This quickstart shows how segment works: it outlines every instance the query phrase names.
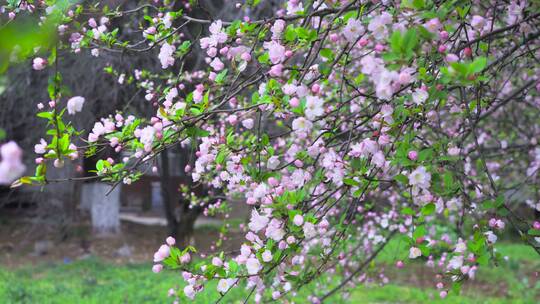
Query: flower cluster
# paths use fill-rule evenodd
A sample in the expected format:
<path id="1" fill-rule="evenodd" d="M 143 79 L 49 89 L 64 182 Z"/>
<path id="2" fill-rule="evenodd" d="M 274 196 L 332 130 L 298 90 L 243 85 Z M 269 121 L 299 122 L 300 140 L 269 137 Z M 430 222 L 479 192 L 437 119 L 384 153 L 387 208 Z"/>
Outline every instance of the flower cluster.
<path id="1" fill-rule="evenodd" d="M 516 208 L 539 208 L 537 183 L 540 166 L 539 128 L 537 118 L 540 95 L 539 67 L 537 61 L 539 40 L 533 26 L 538 24 L 538 5 L 515 0 L 506 5 L 485 6 L 477 3 L 464 7 L 457 1 L 288 1 L 268 18 L 258 18 L 248 4 L 230 6 L 242 20 L 199 19 L 191 16 L 189 11 L 175 12 L 166 1 L 143 7 L 145 16 L 134 40 L 129 40 L 112 28 L 112 19 L 129 17 L 138 10 L 87 19 L 83 6 L 68 7 L 63 13 L 60 47 L 76 53 L 86 51 L 97 57 L 104 52 L 151 52 L 158 69 L 114 70 L 113 66 L 106 70 L 117 77 L 119 84 L 145 93 L 139 100 L 153 110 L 144 118 L 120 111 L 98 120 L 87 134 L 88 156 L 100 147 L 110 148 L 118 157 L 99 160 L 96 166 L 97 178 L 116 183 L 134 183 L 162 151 L 175 147 L 194 152 L 183 173 L 193 181 L 219 194 L 219 200 L 190 198 L 187 210 L 200 209 L 209 216 L 234 204 L 251 210 L 248 222 L 240 228 L 244 238 L 235 252 L 219 252 L 219 245 L 227 236 L 221 235 L 209 254 L 196 254 L 192 247 L 178 248 L 171 237 L 155 252 L 153 272 L 159 272 L 164 268 L 181 269 L 186 286 L 168 294 L 193 299 L 213 279 L 222 297 L 232 288 L 247 287 L 256 301 L 283 300 L 322 275 L 336 275 L 341 281 L 316 290 L 309 300 L 317 304 L 351 282 L 388 282 L 382 267 L 373 269 L 367 267 L 389 242 L 398 239 L 407 245 L 395 265 L 404 270 L 407 263 L 422 262 L 434 268 L 436 287 L 443 298 L 459 289 L 462 281 L 474 279 L 477 269 L 498 264 L 502 258 L 496 254 L 497 238 L 511 226 L 533 247 L 539 251 L 540 223 L 516 214 Z M 49 122 L 48 142 L 44 139 L 35 146 L 40 170 L 24 182 L 38 184 L 47 183 L 46 166 L 78 157 L 75 128 L 63 121 L 61 77 L 54 76 L 48 110 L 41 104 L 39 115 Z M 83 111 L 83 97 L 73 97 L 66 102 L 68 115 Z M 31 64 L 36 71 L 47 69 L 51 62 L 36 56 Z M 201 36 L 195 39 L 188 25 L 202 27 Z M 529 196 L 523 201 L 512 194 L 520 189 Z"/>

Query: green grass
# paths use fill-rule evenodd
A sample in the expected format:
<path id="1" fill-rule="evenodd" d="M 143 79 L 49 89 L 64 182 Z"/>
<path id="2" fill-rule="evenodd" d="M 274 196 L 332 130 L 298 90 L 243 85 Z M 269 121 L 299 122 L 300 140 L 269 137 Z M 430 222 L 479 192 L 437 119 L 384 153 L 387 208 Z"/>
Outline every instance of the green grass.
<path id="1" fill-rule="evenodd" d="M 168 288 L 184 285 L 179 272 L 165 271 L 160 274 L 153 274 L 150 269 L 151 265 L 115 265 L 106 263 L 96 259 L 88 259 L 69 264 L 43 265 L 36 267 L 25 267 L 12 271 L 0 268 L 0 303 L 83 303 L 171 303 L 172 299 L 166 296 Z M 540 289 L 540 283 L 535 287 L 531 287 L 523 273 L 530 273 L 531 269 L 540 269 L 540 263 L 537 255 L 524 245 L 505 243 L 500 243 L 499 248 L 500 252 L 514 257 L 506 264 L 496 268 L 482 269 L 478 274 L 478 280 L 487 284 L 503 284 L 507 286 L 509 295 L 507 299 L 487 297 L 476 291 L 467 290 L 462 296 L 450 296 L 444 300 L 439 299 L 437 290 L 408 286 L 407 280 L 394 281 L 384 286 L 358 286 L 351 291 L 348 299 L 343 301 L 335 298 L 325 303 L 537 303 Z M 207 290 L 197 295 L 196 300 L 189 303 L 213 303 L 218 297 L 214 283 L 207 285 Z M 387 250 L 379 257 L 378 261 L 391 264 L 396 260 L 396 252 L 400 252 L 402 244 L 395 242 L 390 244 Z M 243 288 L 235 288 L 221 303 L 242 303 L 244 297 L 249 293 Z M 318 286 L 312 286 L 300 291 L 295 299 L 295 303 L 307 303 L 306 296 L 311 293 L 310 289 Z"/>

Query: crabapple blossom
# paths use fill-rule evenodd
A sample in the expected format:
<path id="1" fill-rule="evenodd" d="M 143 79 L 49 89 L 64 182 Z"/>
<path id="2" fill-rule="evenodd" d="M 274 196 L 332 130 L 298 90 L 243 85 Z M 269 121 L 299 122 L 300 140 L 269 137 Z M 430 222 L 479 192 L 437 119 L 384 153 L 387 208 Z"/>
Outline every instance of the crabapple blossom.
<path id="1" fill-rule="evenodd" d="M 419 248 L 415 247 L 411 247 L 409 251 L 409 258 L 411 259 L 415 259 L 421 256 L 422 254 L 421 250 Z"/>
<path id="2" fill-rule="evenodd" d="M 158 57 L 161 63 L 163 69 L 165 69 L 173 65 L 175 60 L 173 54 L 175 50 L 175 47 L 165 42 L 160 48 L 160 52 Z"/>
<path id="3" fill-rule="evenodd" d="M 180 222 L 187 216 L 221 216 L 225 224 L 207 252 L 198 252 L 179 236 L 167 238 L 154 254 L 154 273 L 166 268 L 181 269 L 185 287 L 172 293 L 179 300 L 184 296 L 193 300 L 213 280 L 222 295 L 234 288 L 248 288 L 256 302 L 291 301 L 299 287 L 324 281 L 308 298 L 313 303 L 327 302 L 334 293 L 360 282 L 388 283 L 383 266 L 375 257 L 392 241 L 408 244 L 391 263 L 401 269 L 407 256 L 415 263 L 426 263 L 442 298 L 449 296 L 458 285 L 474 278 L 477 269 L 498 264 L 497 241 L 501 234 L 517 235 L 537 249 L 539 224 L 531 214 L 540 209 L 537 185 L 540 178 L 540 158 L 538 114 L 540 99 L 537 26 L 539 4 L 533 1 L 512 1 L 491 5 L 472 1 L 465 11 L 460 1 L 398 1 L 398 5 L 390 1 L 282 1 L 275 5 L 224 3 L 218 16 L 186 2 L 181 10 L 170 1 L 139 1 L 141 9 L 124 11 L 97 6 L 89 8 L 87 2 L 69 3 L 52 28 L 58 33 L 54 52 L 49 45 L 22 49 L 13 59 L 29 61 L 35 71 L 59 65 L 70 54 L 90 54 L 107 61 L 106 76 L 89 75 L 98 80 L 111 78 L 125 90 L 136 89 L 130 104 L 138 99 L 148 107 L 137 115 L 130 106 L 107 114 L 78 131 L 73 114 L 91 110 L 79 96 L 62 103 L 70 89 L 61 69 L 55 70 L 49 81 L 48 100 L 34 100 L 46 128 L 35 144 L 35 175 L 19 178 L 25 171 L 20 149 L 12 141 L 1 146 L 0 184 L 28 184 L 44 186 L 53 181 L 51 170 L 83 156 L 99 157 L 92 179 L 134 185 L 145 173 L 163 174 L 156 164 L 168 149 L 178 149 L 187 162 L 180 165 L 185 184 L 181 185 Z M 55 8 L 46 1 L 35 6 L 22 1 L 20 8 L 9 4 L 2 8 L 15 23 L 23 13 L 34 14 L 42 25 L 54 16 Z M 251 215 L 241 224 L 238 248 L 223 250 L 223 245 L 235 247 L 229 234 L 230 206 L 243 208 Z M 145 65 L 135 59 L 125 66 L 116 63 L 135 54 L 155 59 Z M 120 157 L 101 157 L 95 152 L 104 150 Z M 226 14 L 233 7 L 235 15 Z"/>
<path id="4" fill-rule="evenodd" d="M 47 60 L 44 59 L 40 57 L 38 57 L 33 60 L 33 66 L 32 64 L 33 69 L 38 71 L 41 70 L 45 69 L 47 65 Z"/>
<path id="5" fill-rule="evenodd" d="M 77 96 L 70 98 L 67 103 L 67 110 L 70 115 L 73 115 L 78 112 L 81 112 L 85 101 L 85 98 L 84 98 L 80 96 Z"/>
<path id="6" fill-rule="evenodd" d="M 9 185 L 22 175 L 26 169 L 26 167 L 22 161 L 22 157 L 23 151 L 15 142 L 11 141 L 1 145 L 0 148 L 0 154 L 1 158 L 0 163 L 0 185 Z"/>

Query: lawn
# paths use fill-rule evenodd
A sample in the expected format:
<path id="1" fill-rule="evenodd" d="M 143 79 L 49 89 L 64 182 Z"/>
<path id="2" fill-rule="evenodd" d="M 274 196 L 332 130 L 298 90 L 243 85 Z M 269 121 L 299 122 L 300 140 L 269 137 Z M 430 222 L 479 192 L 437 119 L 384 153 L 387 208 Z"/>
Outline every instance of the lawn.
<path id="1" fill-rule="evenodd" d="M 52 264 L 35 267 L 25 267 L 11 271 L 0 269 L 0 303 L 168 303 L 173 302 L 166 295 L 168 288 L 183 283 L 178 273 L 165 271 L 158 275 L 154 274 L 150 271 L 151 264 L 123 265 L 115 265 L 93 258 L 66 264 Z M 336 298 L 327 303 L 537 303 L 540 290 L 540 284 L 537 279 L 535 286 L 531 286 L 528 276 L 534 269 L 540 270 L 539 258 L 526 246 L 514 244 L 501 244 L 500 251 L 504 253 L 513 253 L 515 258 L 497 268 L 484 270 L 479 273 L 474 289 L 465 289 L 462 296 L 452 296 L 440 301 L 434 288 L 413 286 L 405 279 L 411 272 L 405 270 L 386 286 L 359 286 L 351 291 L 348 300 L 342 301 Z M 218 296 L 213 284 L 206 291 L 198 295 L 193 303 L 213 303 Z M 243 303 L 243 298 L 248 292 L 242 288 L 237 288 L 226 297 L 222 303 Z M 390 244 L 389 248 L 380 258 L 379 262 L 391 263 L 398 244 Z M 483 285 L 504 286 L 507 290 L 506 295 L 495 297 L 489 294 L 491 290 Z M 305 303 L 305 297 L 310 292 L 309 287 L 305 290 L 301 290 L 295 300 L 296 303 Z M 409 270 L 416 271 L 422 265 L 411 265 Z"/>

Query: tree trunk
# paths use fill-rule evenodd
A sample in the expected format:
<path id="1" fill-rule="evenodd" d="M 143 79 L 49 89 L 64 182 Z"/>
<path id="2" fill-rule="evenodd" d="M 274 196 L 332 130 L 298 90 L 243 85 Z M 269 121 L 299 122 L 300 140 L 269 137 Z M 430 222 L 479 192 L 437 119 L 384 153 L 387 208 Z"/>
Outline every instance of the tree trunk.
<path id="1" fill-rule="evenodd" d="M 183 202 L 184 207 L 181 214 L 180 219 L 176 226 L 176 237 L 177 243 L 180 248 L 184 248 L 190 245 L 193 245 L 192 239 L 194 234 L 194 225 L 196 220 L 198 216 L 198 212 L 194 210 L 189 210 L 188 206 L 189 202 Z"/>
<path id="2" fill-rule="evenodd" d="M 161 192 L 165 214 L 167 221 L 167 226 L 169 235 L 174 237 L 177 241 L 177 246 L 180 248 L 184 248 L 192 243 L 191 241 L 194 231 L 194 224 L 202 209 L 198 207 L 189 208 L 190 204 L 189 200 L 181 198 L 178 204 L 171 199 L 170 186 L 171 181 L 170 178 L 168 151 L 164 150 L 160 155 L 161 161 L 161 170 L 160 174 L 161 184 Z M 176 207 L 179 207 L 181 212 L 177 217 Z"/>
<path id="3" fill-rule="evenodd" d="M 163 150 L 160 155 L 161 161 L 160 179 L 161 183 L 161 193 L 165 215 L 167 220 L 167 225 L 170 236 L 177 237 L 176 232 L 177 220 L 175 214 L 175 204 L 171 200 L 171 196 L 169 192 L 169 187 L 170 181 L 168 152 L 167 150 Z"/>

